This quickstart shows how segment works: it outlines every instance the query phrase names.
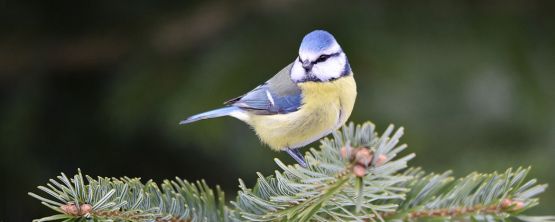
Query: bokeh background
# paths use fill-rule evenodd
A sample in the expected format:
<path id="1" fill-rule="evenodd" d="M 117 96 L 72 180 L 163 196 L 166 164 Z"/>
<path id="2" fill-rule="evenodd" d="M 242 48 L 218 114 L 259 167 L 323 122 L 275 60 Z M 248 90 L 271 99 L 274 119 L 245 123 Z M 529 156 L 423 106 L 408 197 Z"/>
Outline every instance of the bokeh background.
<path id="1" fill-rule="evenodd" d="M 381 132 L 390 123 L 407 128 L 403 140 L 417 156 L 410 164 L 432 171 L 454 170 L 458 177 L 474 171 L 492 172 L 518 166 L 533 166 L 532 176 L 555 186 L 555 89 L 555 19 L 553 2 L 499 0 L 495 1 L 295 1 L 289 0 L 231 1 L 70 1 L 0 2 L 0 221 L 25 221 L 47 215 L 51 212 L 26 194 L 62 172 L 73 174 L 79 167 L 88 175 L 141 177 L 158 181 L 176 176 L 193 180 L 204 178 L 211 185 L 220 184 L 230 197 L 234 197 L 239 177 L 252 185 L 258 171 L 269 175 L 276 167 L 272 160 L 276 156 L 292 163 L 290 158 L 265 148 L 247 126 L 235 119 L 221 118 L 184 126 L 176 125 L 180 120 L 192 114 L 219 106 L 222 102 L 257 86 L 294 59 L 302 36 L 315 29 L 326 29 L 334 34 L 349 57 L 359 88 L 359 96 L 351 120 L 356 122 L 373 121 Z M 554 213 L 555 191 L 550 189 L 542 195 L 542 205 L 531 212 L 541 214 Z"/>

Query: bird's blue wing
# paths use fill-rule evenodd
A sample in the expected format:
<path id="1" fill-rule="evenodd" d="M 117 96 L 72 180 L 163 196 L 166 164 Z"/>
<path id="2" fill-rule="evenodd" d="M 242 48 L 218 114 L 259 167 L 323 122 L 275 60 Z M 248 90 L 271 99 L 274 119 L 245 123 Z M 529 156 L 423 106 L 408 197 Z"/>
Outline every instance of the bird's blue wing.
<path id="1" fill-rule="evenodd" d="M 265 83 L 261 85 L 244 95 L 228 101 L 225 104 L 234 106 L 251 111 L 261 115 L 283 114 L 296 111 L 302 106 L 302 94 L 300 89 L 290 78 L 290 72 L 292 64 L 290 64 L 283 69 L 277 74 Z"/>

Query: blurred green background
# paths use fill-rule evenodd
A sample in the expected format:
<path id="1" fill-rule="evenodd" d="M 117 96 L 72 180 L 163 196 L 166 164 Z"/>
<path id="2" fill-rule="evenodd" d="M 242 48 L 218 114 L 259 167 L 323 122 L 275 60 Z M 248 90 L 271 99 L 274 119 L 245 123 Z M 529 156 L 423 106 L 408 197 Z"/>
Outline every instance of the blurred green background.
<path id="1" fill-rule="evenodd" d="M 237 190 L 237 178 L 244 178 L 251 186 L 258 171 L 269 175 L 276 167 L 272 159 L 277 156 L 291 163 L 291 159 L 262 145 L 248 126 L 232 118 L 215 119 L 184 126 L 176 125 L 180 120 L 192 114 L 220 106 L 221 102 L 250 90 L 270 77 L 294 59 L 303 35 L 315 29 L 325 29 L 333 33 L 349 57 L 359 88 L 358 100 L 351 120 L 359 123 L 368 120 L 375 122 L 380 132 L 390 123 L 406 127 L 406 136 L 402 139 L 417 156 L 410 164 L 432 171 L 455 170 L 455 175 L 461 176 L 474 171 L 503 171 L 509 167 L 533 165 L 532 176 L 555 186 L 555 89 L 555 19 L 553 2 L 519 1 L 329 1 L 254 0 L 250 1 L 70 1 L 0 2 L 0 221 L 25 221 L 45 215 L 51 212 L 26 194 L 62 172 L 73 174 L 79 167 L 88 175 L 141 177 L 158 181 L 176 176 L 193 180 L 204 178 L 211 185 L 220 184 L 231 198 Z M 531 212 L 547 214 L 555 203 L 555 192 L 550 188 L 542 197 L 542 205 Z"/>

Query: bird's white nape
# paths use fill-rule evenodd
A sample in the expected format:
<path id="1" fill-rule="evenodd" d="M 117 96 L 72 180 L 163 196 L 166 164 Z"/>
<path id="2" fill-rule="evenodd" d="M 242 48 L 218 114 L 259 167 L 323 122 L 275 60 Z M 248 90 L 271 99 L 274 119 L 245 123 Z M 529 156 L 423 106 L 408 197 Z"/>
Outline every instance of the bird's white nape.
<path id="1" fill-rule="evenodd" d="M 303 80 L 305 78 L 306 74 L 299 59 L 296 59 L 291 69 L 290 74 L 291 79 L 295 82 L 299 82 Z"/>

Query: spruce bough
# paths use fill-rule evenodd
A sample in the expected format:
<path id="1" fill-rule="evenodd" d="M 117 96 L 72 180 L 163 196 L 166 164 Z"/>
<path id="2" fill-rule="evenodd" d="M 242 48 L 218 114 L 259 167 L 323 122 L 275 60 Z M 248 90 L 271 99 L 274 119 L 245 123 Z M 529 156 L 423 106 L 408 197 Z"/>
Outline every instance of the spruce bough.
<path id="1" fill-rule="evenodd" d="M 83 176 L 80 170 L 72 178 L 62 174 L 55 179 L 50 179 L 46 185 L 37 187 L 46 194 L 28 193 L 56 212 L 56 214 L 35 221 L 196 221 L 414 221 L 438 220 L 469 221 L 501 221 L 513 219 L 525 221 L 555 221 L 555 216 L 522 216 L 523 212 L 539 204 L 537 196 L 546 189 L 547 185 L 537 183 L 536 179 L 526 179 L 530 168 L 509 169 L 502 173 L 472 173 L 468 176 L 456 179 L 450 176 L 450 172 L 440 173 L 427 173 L 419 168 L 409 168 L 406 163 L 416 155 L 412 154 L 398 156 L 408 146 L 398 143 L 404 128 L 395 129 L 390 125 L 380 137 L 375 131 L 375 126 L 370 122 L 355 127 L 352 123 L 333 133 L 333 139 L 322 139 L 320 149 L 311 149 L 304 155 L 310 166 L 306 168 L 295 165 L 287 165 L 275 158 L 278 168 L 273 175 L 265 176 L 259 173 L 257 183 L 250 189 L 240 178 L 237 199 L 227 204 L 220 188 L 211 188 L 203 181 L 191 182 L 178 178 L 158 184 L 150 180 L 143 183 L 137 178 L 112 178 Z"/>

